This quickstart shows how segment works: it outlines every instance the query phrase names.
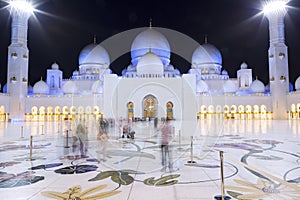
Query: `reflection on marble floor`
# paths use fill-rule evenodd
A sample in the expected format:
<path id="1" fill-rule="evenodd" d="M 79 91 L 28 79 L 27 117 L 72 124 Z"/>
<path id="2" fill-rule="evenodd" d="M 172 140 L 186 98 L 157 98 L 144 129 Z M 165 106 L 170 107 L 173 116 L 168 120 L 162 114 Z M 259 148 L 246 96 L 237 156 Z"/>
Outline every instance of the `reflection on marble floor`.
<path id="1" fill-rule="evenodd" d="M 32 200 L 51 199 L 90 199 L 126 199 L 130 200 L 143 199 L 178 199 L 182 200 L 201 199 L 214 199 L 215 195 L 221 194 L 220 164 L 219 151 L 224 151 L 224 167 L 225 189 L 226 195 L 238 200 L 249 199 L 282 199 L 286 200 L 300 199 L 300 120 L 284 121 L 250 120 L 226 120 L 219 123 L 208 121 L 199 121 L 197 131 L 192 140 L 179 130 L 178 126 L 174 124 L 175 129 L 169 149 L 167 159 L 171 159 L 170 165 L 162 166 L 162 157 L 160 141 L 160 132 L 155 129 L 152 121 L 138 122 L 132 124 L 135 134 L 134 139 L 121 136 L 122 127 L 115 125 L 109 127 L 109 139 L 104 142 L 97 139 L 97 135 L 99 128 L 97 122 L 91 120 L 85 122 L 87 134 L 84 141 L 76 135 L 77 122 L 73 121 L 49 122 L 33 122 L 21 124 L 0 123 L 0 189 L 1 199 L 28 199 Z M 30 136 L 33 136 L 32 149 L 32 155 L 30 155 Z"/>

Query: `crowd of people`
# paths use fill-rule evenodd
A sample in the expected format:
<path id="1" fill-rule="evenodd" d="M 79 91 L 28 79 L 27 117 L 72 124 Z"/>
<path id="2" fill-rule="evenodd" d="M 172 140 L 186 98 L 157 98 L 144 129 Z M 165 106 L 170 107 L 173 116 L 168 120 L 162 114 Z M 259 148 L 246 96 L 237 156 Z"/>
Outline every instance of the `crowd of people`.
<path id="1" fill-rule="evenodd" d="M 167 169 L 171 170 L 173 169 L 172 152 L 171 143 L 173 136 L 173 127 L 171 121 L 167 119 L 159 121 L 156 117 L 153 122 L 153 128 L 157 134 L 157 136 L 161 150 L 161 158 L 162 170 L 166 171 Z M 107 149 L 109 137 L 109 129 L 112 125 L 112 121 L 105 119 L 101 118 L 98 125 L 97 142 L 98 151 L 97 151 L 97 158 L 98 162 L 105 162 L 107 158 Z M 88 135 L 88 130 L 86 126 L 84 121 L 79 121 L 76 127 L 76 135 L 73 140 L 73 144 L 74 150 L 78 149 L 81 157 L 87 156 L 89 140 Z M 116 123 L 121 135 L 120 139 L 126 139 L 135 140 L 135 132 L 132 127 L 135 122 L 131 120 L 122 119 Z"/>

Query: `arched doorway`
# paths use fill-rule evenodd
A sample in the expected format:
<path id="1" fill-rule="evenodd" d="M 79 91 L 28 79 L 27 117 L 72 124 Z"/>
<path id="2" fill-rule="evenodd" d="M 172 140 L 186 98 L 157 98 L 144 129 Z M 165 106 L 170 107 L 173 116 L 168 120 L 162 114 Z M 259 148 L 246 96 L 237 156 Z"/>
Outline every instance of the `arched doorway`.
<path id="1" fill-rule="evenodd" d="M 129 102 L 127 103 L 128 115 L 128 119 L 133 119 L 134 117 L 134 106 L 133 102 Z"/>
<path id="2" fill-rule="evenodd" d="M 158 102 L 156 98 L 152 95 L 148 95 L 144 98 L 143 103 L 143 110 L 144 116 L 142 117 L 149 118 L 156 118 L 157 116 L 157 112 Z"/>
<path id="3" fill-rule="evenodd" d="M 241 120 L 245 119 L 245 111 L 244 113 L 245 109 L 243 105 L 239 105 L 238 108 L 239 115 L 240 119 L 243 119 Z"/>
<path id="4" fill-rule="evenodd" d="M 5 108 L 2 104 L 2 106 L 0 106 L 0 121 L 5 121 Z"/>
<path id="5" fill-rule="evenodd" d="M 45 119 L 46 110 L 44 106 L 41 106 L 39 109 L 39 121 L 44 121 Z"/>
<path id="6" fill-rule="evenodd" d="M 167 102 L 166 106 L 167 110 L 167 114 L 166 119 L 171 120 L 173 120 L 173 103 L 169 101 L 170 102 Z"/>
<path id="7" fill-rule="evenodd" d="M 32 119 L 32 121 L 37 121 L 38 119 L 38 108 L 35 106 L 34 105 L 31 109 Z"/>

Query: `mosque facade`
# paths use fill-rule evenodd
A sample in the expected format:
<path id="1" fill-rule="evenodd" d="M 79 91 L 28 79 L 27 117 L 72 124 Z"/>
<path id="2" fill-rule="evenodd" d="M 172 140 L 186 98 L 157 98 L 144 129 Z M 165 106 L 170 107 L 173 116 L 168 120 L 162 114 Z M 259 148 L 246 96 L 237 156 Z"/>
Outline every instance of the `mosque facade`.
<path id="1" fill-rule="evenodd" d="M 195 50 L 190 61 L 191 65 L 189 72 L 185 74 L 181 74 L 176 63 L 171 63 L 171 48 L 167 37 L 151 26 L 138 34 L 133 41 L 131 47 L 131 64 L 125 68 L 120 76 L 110 70 L 110 56 L 106 49 L 95 41 L 81 49 L 78 60 L 78 70 L 74 71 L 70 79 L 65 79 L 62 71 L 56 62 L 47 71 L 46 80 L 40 80 L 32 87 L 28 85 L 28 68 L 29 52 L 27 46 L 27 23 L 30 14 L 15 9 L 12 13 L 12 28 L 11 43 L 8 49 L 8 66 L 7 83 L 3 88 L 3 92 L 0 96 L 0 114 L 1 120 L 21 121 L 28 120 L 50 120 L 73 119 L 84 117 L 127 118 L 167 118 L 177 120 L 191 121 L 210 118 L 216 113 L 231 119 L 278 119 L 299 118 L 300 108 L 300 76 L 295 83 L 295 91 L 290 85 L 288 78 L 288 54 L 285 42 L 283 17 L 284 19 L 285 12 L 267 15 L 270 26 L 270 48 L 268 53 L 269 65 L 270 83 L 266 86 L 258 79 L 253 78 L 252 70 L 244 61 L 240 66 L 235 78 L 229 77 L 227 71 L 223 70 L 221 53 L 216 47 L 206 41 Z"/>

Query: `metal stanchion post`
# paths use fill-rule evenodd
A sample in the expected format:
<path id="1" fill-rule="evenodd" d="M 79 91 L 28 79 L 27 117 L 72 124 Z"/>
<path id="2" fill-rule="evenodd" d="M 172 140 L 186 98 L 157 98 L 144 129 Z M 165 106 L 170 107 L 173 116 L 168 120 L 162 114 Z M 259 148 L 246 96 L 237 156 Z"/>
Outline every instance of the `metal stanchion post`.
<path id="1" fill-rule="evenodd" d="M 220 156 L 220 160 L 221 176 L 221 195 L 218 195 L 214 197 L 217 200 L 227 200 L 232 199 L 228 196 L 225 196 L 225 191 L 224 176 L 224 172 L 223 157 L 223 151 L 220 151 L 219 156 Z"/>
<path id="2" fill-rule="evenodd" d="M 221 167 L 221 184 L 222 196 L 222 200 L 224 200 L 225 191 L 224 184 L 224 173 L 223 158 L 223 151 L 220 151 L 220 157 L 221 163 L 220 161 Z"/>
<path id="3" fill-rule="evenodd" d="M 41 133 L 42 131 L 41 135 L 44 135 L 44 125 L 41 125 Z"/>
<path id="4" fill-rule="evenodd" d="M 68 141 L 69 134 L 69 130 L 66 130 L 66 144 L 65 148 L 69 148 Z"/>
<path id="5" fill-rule="evenodd" d="M 178 150 L 181 151 L 182 150 L 181 143 L 181 130 L 178 131 L 178 136 L 179 140 L 178 138 L 179 146 Z"/>
<path id="6" fill-rule="evenodd" d="M 25 127 L 21 126 L 21 138 L 24 138 L 24 128 Z"/>
<path id="7" fill-rule="evenodd" d="M 197 162 L 193 160 L 193 136 L 189 137 L 191 138 L 191 148 L 190 146 L 191 150 L 190 149 L 191 153 L 191 160 L 186 162 L 189 164 L 193 164 Z"/>
<path id="8" fill-rule="evenodd" d="M 58 124 L 57 129 L 57 133 L 60 133 L 60 123 L 58 121 L 57 126 Z"/>
<path id="9" fill-rule="evenodd" d="M 33 136 L 30 136 L 30 159 L 28 160 L 32 161 L 32 155 L 33 141 Z"/>

